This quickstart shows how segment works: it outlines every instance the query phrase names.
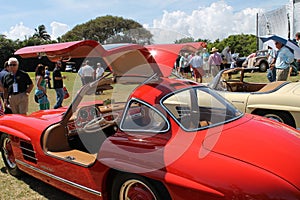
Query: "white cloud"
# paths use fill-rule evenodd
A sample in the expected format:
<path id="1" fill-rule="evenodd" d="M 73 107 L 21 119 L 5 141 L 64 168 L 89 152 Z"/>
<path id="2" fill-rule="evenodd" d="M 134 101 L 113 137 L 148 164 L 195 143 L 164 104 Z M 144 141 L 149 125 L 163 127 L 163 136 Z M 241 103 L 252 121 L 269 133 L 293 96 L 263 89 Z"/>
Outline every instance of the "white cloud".
<path id="1" fill-rule="evenodd" d="M 24 26 L 23 22 L 20 22 L 20 23 L 10 28 L 11 29 L 7 32 L 2 33 L 7 36 L 6 37 L 10 39 L 15 40 L 20 39 L 18 40 L 23 40 L 30 37 L 35 33 L 35 29 Z M 50 33 L 46 27 L 46 31 L 50 34 L 52 40 L 56 40 L 56 39 L 64 34 L 71 29 L 70 28 L 68 25 L 54 21 L 50 24 L 51 28 L 51 32 Z"/>
<path id="2" fill-rule="evenodd" d="M 192 37 L 195 39 L 207 39 L 214 41 L 217 39 L 223 39 L 233 34 L 255 34 L 256 30 L 256 13 L 260 13 L 264 10 L 256 8 L 247 8 L 237 12 L 223 0 L 212 3 L 208 6 L 196 8 L 190 12 L 183 12 L 180 8 L 176 11 L 163 11 L 161 17 L 153 19 L 152 23 L 143 26 L 149 29 L 154 35 L 154 43 L 172 43 L 176 40 L 186 37 Z M 35 27 L 31 28 L 24 26 L 22 22 L 21 22 L 3 33 L 8 37 L 6 38 L 24 40 L 26 36 L 33 36 Z M 50 28 L 46 29 L 51 36 L 54 41 L 60 36 L 70 30 L 69 24 L 65 24 L 55 21 L 50 24 Z"/>
<path id="3" fill-rule="evenodd" d="M 34 29 L 29 28 L 23 25 L 23 22 L 20 22 L 20 23 L 10 28 L 11 29 L 7 32 L 2 33 L 7 36 L 7 38 L 14 40 L 18 39 L 23 40 L 33 35 L 35 31 L 34 30 Z"/>
<path id="4" fill-rule="evenodd" d="M 56 22 L 55 21 L 50 24 L 52 32 L 51 34 L 51 38 L 52 40 L 56 40 L 56 39 L 64 34 L 71 29 L 70 28 L 68 25 L 62 23 Z"/>
<path id="5" fill-rule="evenodd" d="M 159 29 L 162 30 L 166 30 L 167 33 L 171 30 L 178 35 L 178 33 L 185 37 L 192 37 L 195 39 L 208 39 L 214 41 L 217 39 L 224 39 L 230 35 L 243 33 L 246 34 L 255 34 L 256 24 L 256 13 L 263 11 L 255 8 L 253 9 L 248 8 L 238 12 L 234 12 L 233 8 L 222 1 L 213 3 L 207 7 L 201 7 L 195 10 L 190 14 L 180 11 L 169 12 L 165 11 L 161 19 L 157 19 L 153 20 L 153 27 L 150 28 L 155 30 Z M 159 43 L 159 41 L 164 41 L 167 43 L 174 42 L 175 40 L 167 34 L 163 34 L 160 31 L 159 38 L 153 31 L 152 33 L 156 35 L 154 37 L 155 43 Z M 168 37 L 163 38 L 161 37 L 165 35 Z M 149 25 L 144 26 L 149 28 Z"/>

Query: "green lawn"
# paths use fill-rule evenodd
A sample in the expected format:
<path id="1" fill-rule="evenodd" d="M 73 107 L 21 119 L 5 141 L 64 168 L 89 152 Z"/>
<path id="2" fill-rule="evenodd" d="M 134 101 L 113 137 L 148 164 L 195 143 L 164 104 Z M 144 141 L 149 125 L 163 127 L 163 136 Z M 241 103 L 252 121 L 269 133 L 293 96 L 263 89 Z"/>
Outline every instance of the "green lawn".
<path id="1" fill-rule="evenodd" d="M 74 73 L 62 72 L 62 75 L 64 75 L 68 78 L 64 79 L 64 84 L 68 90 L 70 95 L 70 97 L 69 98 L 64 100 L 63 105 L 64 106 L 66 106 L 70 104 L 72 100 L 73 92 L 73 88 L 79 88 L 81 85 L 80 79 L 78 78 L 77 73 Z M 39 106 L 34 100 L 34 91 L 36 87 L 34 87 L 34 88 L 31 93 L 29 99 L 29 112 L 27 113 L 31 113 L 35 111 L 39 110 Z M 47 95 L 50 102 L 50 109 L 51 107 L 52 109 L 56 102 L 56 94 L 54 89 L 47 89 Z M 34 72 L 30 72 L 29 74 L 35 86 L 35 78 Z M 51 79 L 51 85 L 53 86 L 53 83 Z M 52 72 L 51 74 L 51 78 L 52 78 Z"/>

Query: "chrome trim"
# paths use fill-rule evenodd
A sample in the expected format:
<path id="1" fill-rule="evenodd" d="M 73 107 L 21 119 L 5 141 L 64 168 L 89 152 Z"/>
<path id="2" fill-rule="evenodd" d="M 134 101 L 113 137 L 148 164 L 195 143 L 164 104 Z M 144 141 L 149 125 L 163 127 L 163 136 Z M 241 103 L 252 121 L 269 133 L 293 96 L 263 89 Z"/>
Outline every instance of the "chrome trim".
<path id="1" fill-rule="evenodd" d="M 25 150 L 31 152 L 35 154 L 37 153 L 32 149 L 26 148 L 22 146 L 19 147 L 23 150 Z"/>
<path id="2" fill-rule="evenodd" d="M 172 95 L 175 94 L 179 93 L 185 90 L 190 90 L 191 88 L 195 89 L 200 88 L 207 88 L 211 90 L 215 94 L 220 96 L 224 101 L 226 104 L 226 102 L 232 105 L 232 103 L 231 103 L 215 91 L 209 87 L 205 86 L 191 86 L 193 87 L 189 87 L 177 90 L 175 92 L 171 92 L 160 99 L 160 104 L 164 109 L 173 119 L 183 130 L 189 132 L 202 130 L 210 128 L 219 126 L 236 120 L 245 115 L 236 108 L 236 110 L 241 114 L 238 116 L 236 116 L 228 120 L 221 122 L 220 122 L 203 127 L 198 128 L 190 129 L 185 128 L 181 123 L 168 108 L 164 105 L 163 101 Z"/>
<path id="3" fill-rule="evenodd" d="M 23 154 L 23 156 L 31 159 L 36 161 L 39 160 L 35 157 L 30 156 L 26 154 Z"/>
<path id="4" fill-rule="evenodd" d="M 101 192 L 91 189 L 76 183 L 70 181 L 54 175 L 37 168 L 30 165 L 22 161 L 16 159 L 16 162 L 21 165 L 35 171 L 39 173 L 47 176 L 51 178 L 66 184 L 71 186 L 85 191 L 95 195 L 102 196 Z"/>
<path id="5" fill-rule="evenodd" d="M 156 108 L 150 104 L 139 99 L 135 98 L 131 98 L 126 105 L 126 107 L 124 109 L 125 113 L 124 111 L 122 118 L 121 119 L 120 126 L 120 130 L 124 131 L 125 132 L 137 132 L 154 133 L 164 133 L 170 130 L 171 127 L 169 122 L 167 118 Z M 131 102 L 132 102 L 135 101 L 141 104 L 143 104 L 155 111 L 155 112 L 161 116 L 166 123 L 167 125 L 166 129 L 162 130 L 152 130 L 142 129 L 138 130 L 134 129 L 125 129 L 124 130 L 123 125 L 125 122 L 126 115 L 129 108 Z"/>

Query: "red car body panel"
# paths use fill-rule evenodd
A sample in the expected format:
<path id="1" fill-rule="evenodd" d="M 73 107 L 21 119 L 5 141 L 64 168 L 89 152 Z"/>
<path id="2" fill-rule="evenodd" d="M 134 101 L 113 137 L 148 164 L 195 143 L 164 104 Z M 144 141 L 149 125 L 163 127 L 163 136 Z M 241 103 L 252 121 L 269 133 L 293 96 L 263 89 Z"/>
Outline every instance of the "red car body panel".
<path id="1" fill-rule="evenodd" d="M 298 175 L 300 167 L 300 162 L 294 162 L 298 159 L 298 155 L 290 152 L 298 152 L 300 148 L 299 144 L 290 141 L 295 141 L 300 139 L 300 133 L 296 131 L 292 131 L 286 126 L 281 124 L 270 122 L 270 120 L 256 116 L 255 119 L 241 126 L 234 127 L 236 131 L 232 132 L 229 130 L 223 131 L 220 137 L 220 141 L 211 150 L 217 153 L 221 153 L 223 155 L 237 159 L 241 159 L 243 157 L 242 161 L 246 163 L 250 163 L 272 173 L 276 174 L 283 179 L 293 183 L 298 188 L 300 188 L 300 180 L 298 179 Z M 205 139 L 204 144 L 208 143 L 209 145 L 211 139 L 214 140 L 214 136 L 210 136 Z M 258 129 L 264 129 L 263 136 L 262 133 L 251 130 L 254 126 Z M 269 130 L 267 127 L 274 127 L 276 131 Z M 290 169 L 287 165 L 294 165 Z M 283 134 L 288 131 L 291 134 Z M 239 140 L 235 140 L 234 138 L 239 138 Z M 257 121 L 263 122 L 258 124 Z M 281 155 L 275 157 L 273 155 Z M 248 141 L 254 141 L 251 143 Z"/>

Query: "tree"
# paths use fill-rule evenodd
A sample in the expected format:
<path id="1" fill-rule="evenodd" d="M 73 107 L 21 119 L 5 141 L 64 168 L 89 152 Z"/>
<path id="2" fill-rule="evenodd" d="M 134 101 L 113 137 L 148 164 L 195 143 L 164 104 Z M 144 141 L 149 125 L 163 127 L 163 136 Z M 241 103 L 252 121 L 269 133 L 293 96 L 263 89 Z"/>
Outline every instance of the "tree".
<path id="1" fill-rule="evenodd" d="M 3 34 L 0 38 L 0 69 L 2 69 L 4 65 L 4 62 L 8 60 L 8 58 L 12 56 L 16 49 L 16 43 L 9 39 L 6 39 L 6 38 Z"/>
<path id="2" fill-rule="evenodd" d="M 185 43 L 194 42 L 194 38 L 190 37 L 185 37 L 187 38 L 182 38 L 178 40 L 177 40 L 173 43 L 178 44 Z"/>
<path id="3" fill-rule="evenodd" d="M 234 53 L 239 53 L 239 56 L 247 56 L 252 53 L 256 51 L 256 36 L 251 34 L 239 34 L 237 35 L 230 35 L 229 37 L 222 40 L 220 41 L 218 38 L 216 41 L 207 43 L 207 48 L 210 49 L 213 47 L 215 47 L 220 50 L 218 51 L 220 52 L 227 46 L 229 46 L 231 48 L 231 52 Z"/>
<path id="4" fill-rule="evenodd" d="M 39 25 L 38 28 L 35 29 L 35 32 L 33 36 L 35 38 L 41 39 L 39 40 L 49 41 L 51 40 L 51 36 L 47 33 L 46 28 L 44 25 Z"/>
<path id="5" fill-rule="evenodd" d="M 143 28 L 141 24 L 129 19 L 125 19 L 121 17 L 116 17 L 108 15 L 107 16 L 99 17 L 93 20 L 91 20 L 86 23 L 76 26 L 70 31 L 61 37 L 62 41 L 72 41 L 88 39 L 96 40 L 101 43 L 107 43 L 126 42 L 142 44 L 150 44 L 152 40 L 152 34 L 147 30 Z"/>

